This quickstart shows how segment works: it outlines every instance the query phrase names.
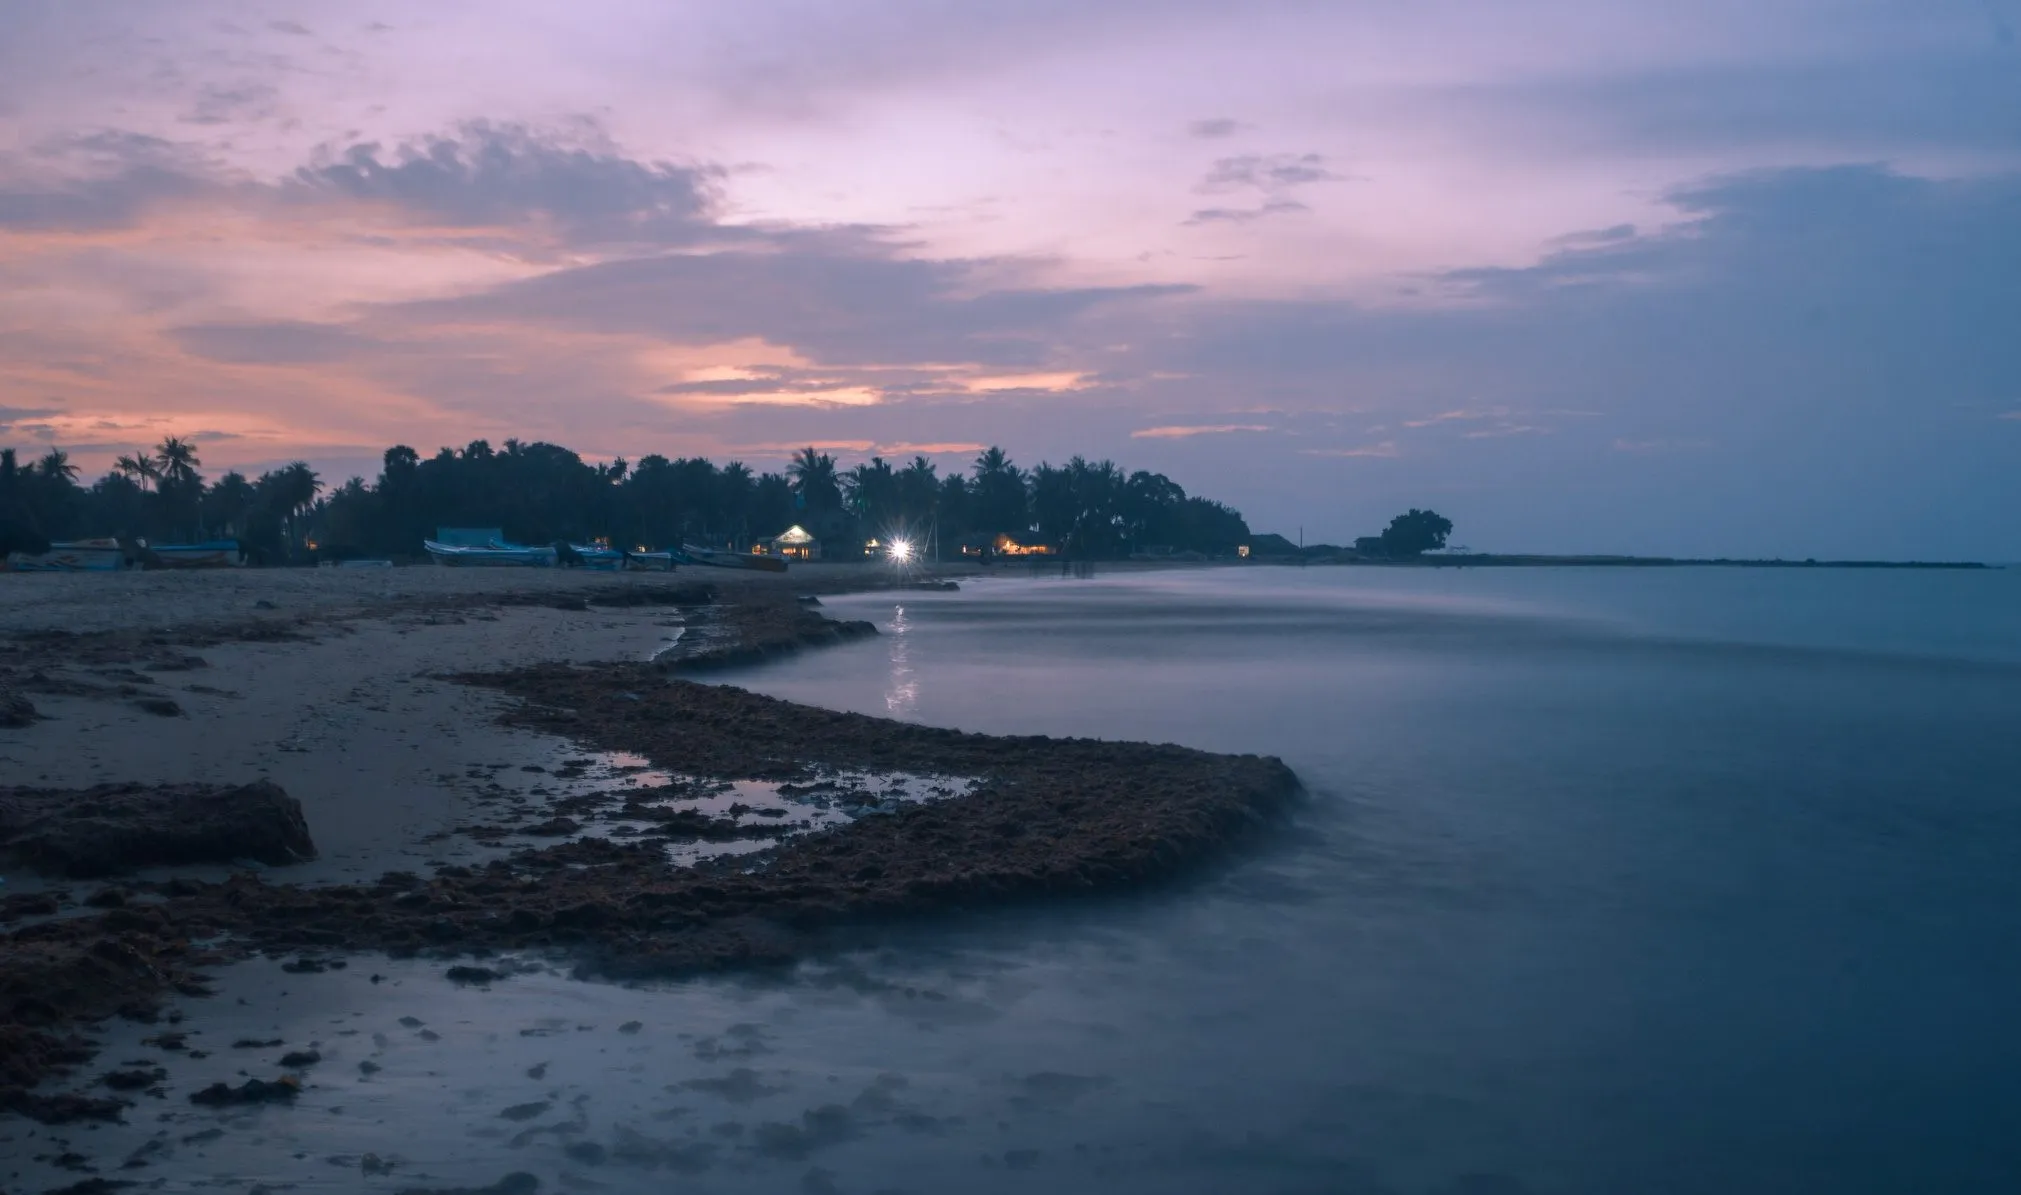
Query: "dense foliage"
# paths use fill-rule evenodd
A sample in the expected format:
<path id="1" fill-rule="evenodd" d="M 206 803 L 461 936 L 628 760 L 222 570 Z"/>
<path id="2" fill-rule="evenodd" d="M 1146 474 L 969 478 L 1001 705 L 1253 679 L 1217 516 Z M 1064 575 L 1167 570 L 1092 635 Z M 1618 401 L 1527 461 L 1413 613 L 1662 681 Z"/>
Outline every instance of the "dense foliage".
<path id="1" fill-rule="evenodd" d="M 1394 559 L 1411 559 L 1428 552 L 1444 548 L 1453 528 L 1451 521 L 1432 511 L 1412 508 L 1406 513 L 1395 517 L 1379 537 L 1385 554 Z"/>
<path id="2" fill-rule="evenodd" d="M 953 557 L 963 544 L 982 548 L 1004 534 L 1026 543 L 1042 539 L 1072 557 L 1116 557 L 1144 551 L 1231 555 L 1250 533 L 1237 511 L 1191 495 L 1165 476 L 1077 458 L 1022 470 L 998 447 L 980 453 L 969 472 L 944 474 L 922 456 L 898 468 L 879 457 L 846 470 L 812 446 L 798 452 L 784 474 L 757 474 L 741 463 L 655 455 L 597 465 L 558 445 L 507 440 L 499 450 L 482 440 L 424 458 L 406 445 L 387 449 L 376 482 L 355 478 L 327 493 L 310 467 L 300 461 L 252 480 L 234 471 L 206 484 L 194 445 L 171 437 L 152 453 L 121 457 L 109 474 L 86 487 L 60 450 L 26 463 L 11 449 L 0 456 L 0 533 L 24 548 L 55 540 L 115 535 L 166 541 L 236 538 L 260 557 L 277 561 L 313 555 L 415 555 L 440 526 L 499 527 L 514 541 L 539 544 L 603 538 L 622 546 L 663 547 L 685 544 L 743 549 L 798 523 L 823 540 L 828 556 L 846 558 L 869 538 L 909 535 Z"/>

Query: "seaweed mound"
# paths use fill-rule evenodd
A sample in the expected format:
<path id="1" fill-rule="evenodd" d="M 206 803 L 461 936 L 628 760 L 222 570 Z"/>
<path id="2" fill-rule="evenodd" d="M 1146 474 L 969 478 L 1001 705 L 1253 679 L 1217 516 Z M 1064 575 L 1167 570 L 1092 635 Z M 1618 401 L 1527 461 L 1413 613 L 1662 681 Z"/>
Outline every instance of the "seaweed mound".
<path id="1" fill-rule="evenodd" d="M 147 866 L 253 860 L 274 866 L 312 859 L 316 853 L 299 803 L 269 781 L 236 786 L 111 784 L 81 790 L 0 787 L 0 853 L 29 869 L 76 878 L 100 877 Z"/>

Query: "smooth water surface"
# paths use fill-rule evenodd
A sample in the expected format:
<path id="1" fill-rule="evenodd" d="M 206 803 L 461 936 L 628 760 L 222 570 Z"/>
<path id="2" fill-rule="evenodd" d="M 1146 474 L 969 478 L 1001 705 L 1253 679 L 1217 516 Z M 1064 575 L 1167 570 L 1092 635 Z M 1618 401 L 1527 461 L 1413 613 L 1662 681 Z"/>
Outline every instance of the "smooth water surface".
<path id="1" fill-rule="evenodd" d="M 798 700 L 972 729 L 1153 739 L 1283 756 L 1313 792 L 1293 829 L 1204 886 L 1077 915 L 1004 916 L 987 931 L 931 939 L 1026 977 L 1074 1040 L 1023 1042 L 1031 1068 L 1097 1072 L 1115 1084 L 1083 1102 L 1082 1134 L 1140 1145 L 1127 1179 L 1058 1178 L 1066 1189 L 1559 1192 L 1986 1191 L 2021 1189 L 2021 662 L 2021 574 L 1733 570 L 1249 570 L 1120 575 L 1091 582 L 982 581 L 960 594 L 831 600 L 833 614 L 876 619 L 882 639 L 748 673 L 738 683 Z"/>

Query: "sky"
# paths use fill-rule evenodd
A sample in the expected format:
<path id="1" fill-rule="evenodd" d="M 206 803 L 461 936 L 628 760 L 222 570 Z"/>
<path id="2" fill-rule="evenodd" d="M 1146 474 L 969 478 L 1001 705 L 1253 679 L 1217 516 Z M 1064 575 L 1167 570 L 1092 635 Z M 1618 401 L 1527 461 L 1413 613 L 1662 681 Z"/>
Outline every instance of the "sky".
<path id="1" fill-rule="evenodd" d="M 2021 560 L 2021 0 L 1416 0 L 780 0 L 430 0 L 0 0 L 0 445 L 65 449 L 90 471 L 171 434 L 196 438 L 208 473 L 308 459 L 329 482 L 376 474 L 384 447 L 550 439 L 595 458 L 698 455 L 776 469 L 798 445 L 961 468 L 989 443 L 1026 465 L 1078 455 L 1152 470 L 1241 509 L 1255 528 L 1341 543 L 1411 506 L 1437 508 L 1477 550 Z"/>

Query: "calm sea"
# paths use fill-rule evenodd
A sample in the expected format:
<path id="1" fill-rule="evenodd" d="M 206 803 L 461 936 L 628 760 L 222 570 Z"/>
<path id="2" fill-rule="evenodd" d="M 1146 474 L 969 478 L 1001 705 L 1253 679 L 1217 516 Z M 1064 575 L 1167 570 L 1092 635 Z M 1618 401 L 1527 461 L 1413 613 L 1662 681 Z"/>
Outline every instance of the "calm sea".
<path id="1" fill-rule="evenodd" d="M 1251 569 L 969 582 L 961 593 L 831 599 L 830 612 L 877 620 L 882 636 L 727 678 L 793 699 L 975 730 L 1149 739 L 1284 757 L 1311 791 L 1289 822 L 1206 876 L 1154 892 L 927 920 L 779 975 L 624 988 L 532 972 L 480 990 L 446 984 L 440 963 L 371 959 L 307 980 L 267 960 L 227 969 L 216 997 L 186 1004 L 191 1039 L 216 1046 L 251 1034 L 323 1051 L 294 1107 L 215 1113 L 187 1105 L 189 1085 L 270 1060 L 226 1051 L 178 1070 L 166 1099 L 74 1142 L 105 1161 L 126 1153 L 164 1189 L 471 1190 L 524 1171 L 550 1191 L 1456 1195 L 1715 1195 L 2021 1191 L 2021 572 Z M 111 1024 L 106 1058 L 144 1057 L 145 1026 Z M 57 1154 L 17 1132 L 0 1155 Z M 38 1168 L 36 1190 L 74 1179 Z"/>
<path id="2" fill-rule="evenodd" d="M 832 599 L 831 613 L 875 619 L 881 639 L 747 673 L 737 683 L 795 700 L 976 730 L 1147 739 L 1283 756 L 1312 790 L 1294 825 L 1217 876 L 1185 890 L 1082 909 L 1006 915 L 897 939 L 863 967 L 917 985 L 980 983 L 989 991 L 973 1023 L 923 1029 L 896 1016 L 851 1023 L 851 1057 L 877 1054 L 892 1071 L 959 1071 L 1004 1093 L 969 1110 L 959 1138 L 970 1157 L 1028 1148 L 1052 1191 L 1633 1192 L 1985 1192 L 2021 1190 L 2021 572 L 1250 569 L 1127 575 L 1084 581 L 983 580 L 959 594 Z M 1072 1094 L 1049 1119 L 1027 1086 L 1037 1074 Z M 955 1169 L 899 1187 L 955 1190 Z M 1038 1177 L 1005 1174 L 988 1189 L 1038 1189 Z M 878 1186 L 870 1149 L 854 1183 Z"/>

